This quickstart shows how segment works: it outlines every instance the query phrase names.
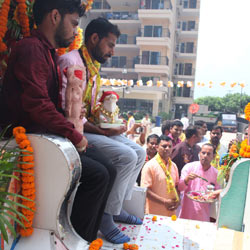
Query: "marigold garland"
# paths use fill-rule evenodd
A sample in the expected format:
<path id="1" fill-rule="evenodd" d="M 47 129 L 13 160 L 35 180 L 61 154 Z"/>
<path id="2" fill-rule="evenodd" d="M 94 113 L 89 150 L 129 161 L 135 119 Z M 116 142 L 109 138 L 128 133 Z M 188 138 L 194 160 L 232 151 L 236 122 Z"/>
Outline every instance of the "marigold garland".
<path id="1" fill-rule="evenodd" d="M 18 17 L 20 24 L 22 28 L 22 32 L 24 37 L 26 37 L 30 36 L 29 17 L 28 19 L 27 10 L 26 0 L 16 0 L 18 3 L 17 12 L 18 10 Z"/>
<path id="2" fill-rule="evenodd" d="M 245 119 L 249 121 L 250 121 L 250 101 L 245 107 L 244 111 L 245 115 Z"/>
<path id="3" fill-rule="evenodd" d="M 3 39 L 7 30 L 8 15 L 10 7 L 10 0 L 4 0 L 4 2 L 2 4 L 0 14 L 0 53 L 1 53 L 7 50 L 7 46 L 6 45 L 3 41 Z"/>
<path id="4" fill-rule="evenodd" d="M 90 247 L 89 245 L 89 250 L 98 250 L 102 247 L 103 243 L 102 239 L 99 238 L 91 242 Z"/>
<path id="5" fill-rule="evenodd" d="M 20 166 L 23 171 L 21 179 L 21 194 L 25 197 L 33 201 L 30 201 L 25 199 L 21 199 L 23 205 L 27 206 L 30 209 L 21 208 L 22 214 L 26 217 L 28 221 L 21 219 L 25 227 L 25 228 L 19 227 L 19 233 L 23 236 L 28 236 L 33 233 L 32 222 L 33 224 L 34 213 L 36 209 L 34 199 L 35 201 L 35 188 L 34 175 L 33 177 L 34 171 L 34 164 L 33 149 L 30 142 L 25 134 L 26 130 L 22 127 L 17 127 L 13 129 L 13 134 L 19 147 L 23 150 L 22 155 L 19 160 L 24 163 L 20 164 Z"/>

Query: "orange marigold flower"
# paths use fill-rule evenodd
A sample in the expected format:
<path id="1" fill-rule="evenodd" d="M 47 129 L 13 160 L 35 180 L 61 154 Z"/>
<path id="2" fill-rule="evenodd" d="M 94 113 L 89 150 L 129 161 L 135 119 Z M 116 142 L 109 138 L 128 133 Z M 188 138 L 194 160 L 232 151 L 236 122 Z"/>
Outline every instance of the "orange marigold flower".
<path id="1" fill-rule="evenodd" d="M 25 171 L 21 173 L 22 177 L 29 177 L 34 175 L 34 169 L 33 168 L 29 168 L 22 171 Z M 30 167 L 30 164 L 22 164 L 25 165 L 29 165 Z M 34 163 L 33 166 L 34 168 Z"/>
<path id="2" fill-rule="evenodd" d="M 33 182 L 27 182 L 29 183 L 23 182 L 21 186 L 23 187 L 21 188 L 25 190 L 28 189 L 33 189 L 35 187 L 35 183 Z"/>
<path id="3" fill-rule="evenodd" d="M 34 157 L 32 156 L 23 156 L 22 159 L 24 162 L 33 162 L 34 161 Z"/>
<path id="4" fill-rule="evenodd" d="M 33 154 L 34 151 L 32 147 L 30 146 L 29 146 L 25 148 L 26 149 L 22 151 L 22 154 L 30 155 Z"/>
<path id="5" fill-rule="evenodd" d="M 19 143 L 19 147 L 22 149 L 26 149 L 25 148 L 30 146 L 30 141 L 26 139 L 27 140 L 24 140 Z"/>
<path id="6" fill-rule="evenodd" d="M 33 211 L 23 208 L 21 210 L 23 214 L 23 215 L 27 216 L 25 215 L 33 215 L 35 210 L 35 207 L 33 207 L 29 208 L 33 210 Z"/>
<path id="7" fill-rule="evenodd" d="M 21 191 L 23 196 L 27 197 L 30 196 L 35 193 L 35 189 L 26 189 Z"/>
<path id="8" fill-rule="evenodd" d="M 153 216 L 152 219 L 152 221 L 157 221 L 157 216 Z"/>
<path id="9" fill-rule="evenodd" d="M 26 132 L 25 128 L 24 128 L 20 126 L 19 127 L 15 127 L 13 130 L 13 135 L 15 136 L 20 133 L 26 133 Z"/>
<path id="10" fill-rule="evenodd" d="M 236 158 L 240 155 L 238 153 L 234 153 L 233 156 L 235 158 Z"/>
<path id="11" fill-rule="evenodd" d="M 89 245 L 89 250 L 98 250 L 102 247 L 103 243 L 102 239 L 99 238 L 91 242 L 90 247 Z"/>
<path id="12" fill-rule="evenodd" d="M 128 243 L 124 243 L 123 245 L 123 249 L 125 249 L 125 250 L 129 249 L 129 244 Z"/>
<path id="13" fill-rule="evenodd" d="M 18 144 L 22 142 L 23 140 L 27 140 L 27 138 L 26 134 L 22 133 L 18 133 L 15 137 L 15 139 L 17 143 Z"/>
<path id="14" fill-rule="evenodd" d="M 22 176 L 22 182 L 27 183 L 34 182 L 34 176 L 32 175 L 28 175 L 30 176 Z"/>
<path id="15" fill-rule="evenodd" d="M 30 161 L 32 162 L 28 162 L 25 164 L 21 164 L 21 169 L 22 169 L 26 172 L 28 172 L 30 169 L 34 168 L 34 162 Z M 24 175 L 27 173 L 22 173 Z M 33 173 L 34 175 L 34 172 Z"/>
<path id="16" fill-rule="evenodd" d="M 20 228 L 19 231 L 20 235 L 24 237 L 30 236 L 33 232 L 35 230 L 31 227 L 27 228 L 23 229 L 25 228 Z"/>
<path id="17" fill-rule="evenodd" d="M 138 250 L 139 248 L 140 247 L 136 244 L 129 244 L 129 249 L 132 250 Z"/>
<path id="18" fill-rule="evenodd" d="M 177 220 L 177 216 L 176 215 L 172 215 L 171 218 L 172 221 L 176 221 Z"/>

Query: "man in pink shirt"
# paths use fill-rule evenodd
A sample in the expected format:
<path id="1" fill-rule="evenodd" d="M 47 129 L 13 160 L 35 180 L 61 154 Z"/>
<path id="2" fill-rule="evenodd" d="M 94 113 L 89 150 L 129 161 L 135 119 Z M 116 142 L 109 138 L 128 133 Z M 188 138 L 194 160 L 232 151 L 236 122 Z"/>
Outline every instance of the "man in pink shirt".
<path id="1" fill-rule="evenodd" d="M 206 203 L 200 203 L 192 200 L 187 197 L 187 192 L 192 191 L 205 191 L 208 185 L 214 185 L 216 190 L 220 187 L 217 182 L 217 178 L 218 170 L 211 166 L 211 162 L 214 157 L 214 149 L 212 145 L 207 143 L 202 146 L 200 153 L 199 152 L 200 161 L 197 161 L 186 164 L 183 168 L 181 172 L 181 177 L 178 186 L 179 191 L 184 191 L 184 196 L 182 202 L 182 208 L 180 214 L 180 218 L 196 220 L 205 221 L 210 221 L 210 204 Z M 207 182 L 198 177 L 200 176 L 208 180 Z"/>

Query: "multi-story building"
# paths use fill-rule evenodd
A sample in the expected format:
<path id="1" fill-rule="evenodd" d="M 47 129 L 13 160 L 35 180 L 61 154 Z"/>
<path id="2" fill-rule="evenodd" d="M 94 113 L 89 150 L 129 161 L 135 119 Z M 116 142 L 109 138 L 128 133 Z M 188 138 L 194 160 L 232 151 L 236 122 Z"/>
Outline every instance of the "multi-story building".
<path id="1" fill-rule="evenodd" d="M 118 39 L 115 51 L 115 55 L 101 67 L 101 73 L 102 77 L 110 79 L 133 79 L 135 84 L 132 88 L 115 89 L 120 96 L 119 104 L 122 110 L 142 111 L 147 112 L 154 116 L 161 112 L 171 113 L 173 118 L 180 118 L 183 113 L 187 113 L 188 107 L 193 101 L 193 92 L 194 87 L 187 86 L 187 81 L 194 82 L 195 78 L 196 57 L 200 7 L 200 0 L 95 0 L 91 10 L 87 15 L 88 19 L 93 19 L 99 16 L 105 17 L 111 22 L 118 25 L 122 35 Z M 153 86 L 147 88 L 146 81 L 153 80 Z M 162 81 L 164 86 L 160 87 L 156 86 L 157 81 Z M 136 86 L 137 80 L 142 80 L 143 86 Z M 178 81 L 184 81 L 184 86 L 177 85 Z M 169 81 L 173 82 L 173 87 L 168 86 Z M 105 90 L 112 87 L 103 87 Z"/>

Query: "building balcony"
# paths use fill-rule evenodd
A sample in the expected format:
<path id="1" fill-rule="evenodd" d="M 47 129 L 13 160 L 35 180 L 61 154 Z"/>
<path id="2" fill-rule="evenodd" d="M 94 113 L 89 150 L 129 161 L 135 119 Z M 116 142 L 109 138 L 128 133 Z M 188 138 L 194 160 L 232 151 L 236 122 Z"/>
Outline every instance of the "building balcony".
<path id="1" fill-rule="evenodd" d="M 188 80 L 194 80 L 195 76 L 195 68 L 189 69 L 189 68 L 187 69 L 179 70 L 175 68 L 174 73 L 174 77 L 175 79 Z"/>
<path id="2" fill-rule="evenodd" d="M 139 19 L 142 21 L 145 20 L 150 20 L 150 19 L 166 21 L 167 19 L 170 22 L 174 21 L 173 20 L 173 13 L 171 9 L 139 9 L 138 12 Z"/>
<path id="3" fill-rule="evenodd" d="M 92 7 L 91 11 L 106 10 L 112 9 L 111 8 L 109 4 L 108 4 L 106 0 L 95 0 L 92 5 Z"/>
<path id="4" fill-rule="evenodd" d="M 108 20 L 136 20 L 140 19 L 138 17 L 138 13 L 136 12 L 107 12 L 106 11 L 105 16 Z"/>
<path id="5" fill-rule="evenodd" d="M 117 41 L 115 49 L 115 51 L 120 51 L 132 50 L 137 51 L 136 54 L 139 54 L 139 47 L 136 43 L 136 36 L 129 36 L 126 34 L 121 34 Z M 116 55 L 116 52 L 115 53 Z"/>
<path id="6" fill-rule="evenodd" d="M 179 9 L 180 11 L 180 15 L 184 17 L 199 17 L 200 13 L 200 4 L 198 3 L 193 3 L 186 1 L 180 1 Z"/>
<path id="7" fill-rule="evenodd" d="M 135 58 L 135 72 L 140 73 L 153 73 L 160 74 L 169 75 L 169 60 L 167 56 L 160 56 L 156 57 L 150 56 L 140 56 Z"/>
<path id="8" fill-rule="evenodd" d="M 160 10 L 163 9 L 171 9 L 172 11 L 172 5 L 171 0 L 141 0 L 140 3 L 140 7 L 138 8 L 143 9 L 151 10 L 154 9 Z"/>
<path id="9" fill-rule="evenodd" d="M 169 49 L 171 48 L 171 44 L 170 33 L 169 29 L 154 29 L 150 30 L 146 29 L 141 29 L 138 36 L 137 35 L 136 41 L 137 45 L 142 46 L 142 45 L 146 45 L 154 47 L 157 46 L 161 46 L 166 47 L 166 45 Z M 153 27 L 152 25 L 151 27 Z"/>
<path id="10" fill-rule="evenodd" d="M 115 72 L 121 72 L 125 69 L 132 71 L 134 71 L 136 60 L 135 58 L 131 60 L 126 58 L 127 57 L 120 57 L 116 56 L 118 57 L 113 57 L 110 59 L 105 63 L 101 65 L 101 71 L 104 72 L 110 71 Z"/>
<path id="11" fill-rule="evenodd" d="M 175 54 L 177 58 L 178 56 L 178 59 L 188 59 L 195 60 L 197 55 L 196 52 L 196 47 L 192 46 L 188 46 L 184 44 L 185 45 L 179 45 L 176 47 Z"/>
<path id="12" fill-rule="evenodd" d="M 178 29 L 178 33 L 179 37 L 184 38 L 198 38 L 198 28 L 190 30 L 184 30 Z"/>

